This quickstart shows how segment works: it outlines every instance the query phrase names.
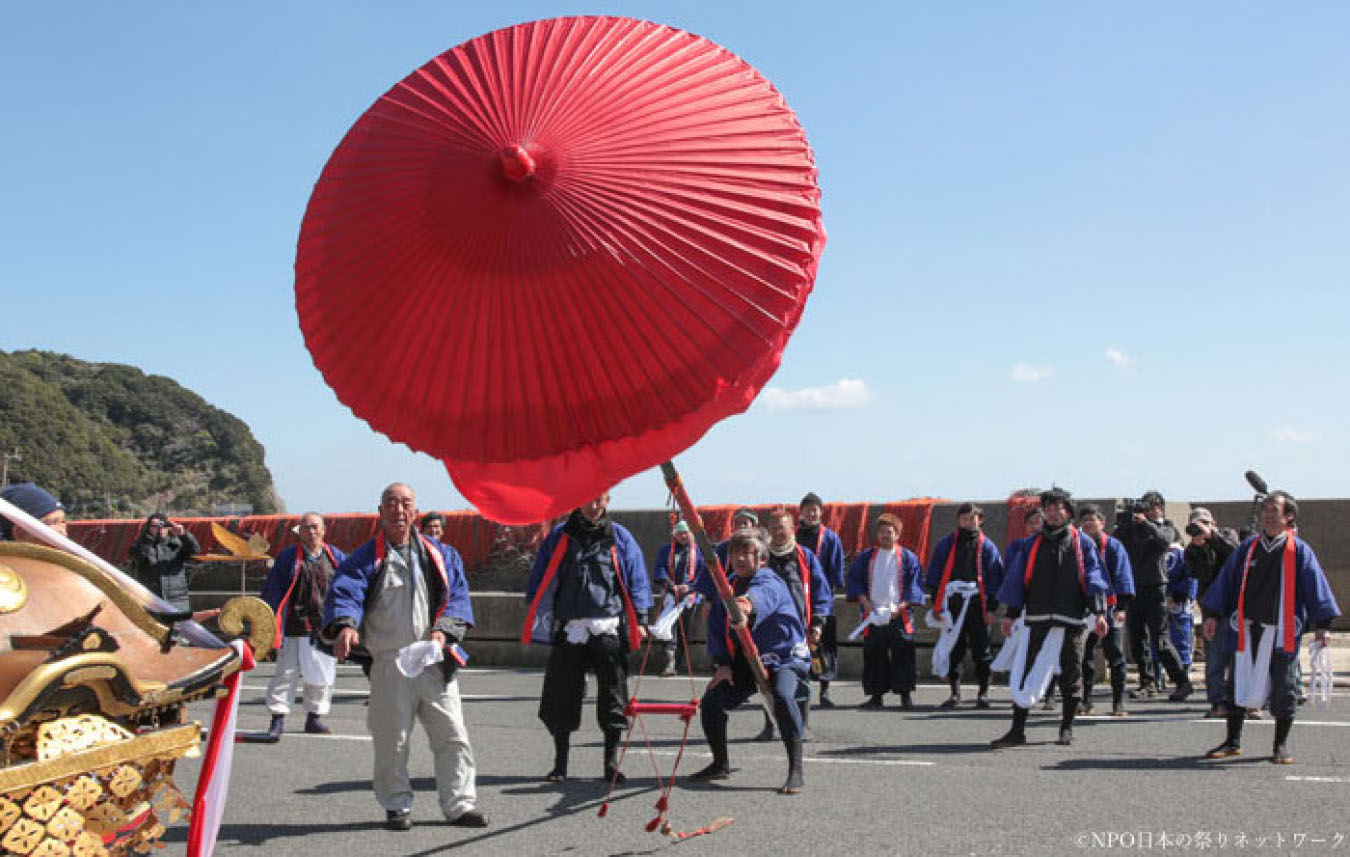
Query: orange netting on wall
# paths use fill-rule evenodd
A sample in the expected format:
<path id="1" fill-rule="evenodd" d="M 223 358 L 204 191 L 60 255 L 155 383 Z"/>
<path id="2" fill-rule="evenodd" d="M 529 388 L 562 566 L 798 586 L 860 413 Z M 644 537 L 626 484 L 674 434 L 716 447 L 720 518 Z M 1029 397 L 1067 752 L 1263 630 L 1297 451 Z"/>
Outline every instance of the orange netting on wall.
<path id="1" fill-rule="evenodd" d="M 839 534 L 848 556 L 872 544 L 871 528 L 879 514 L 888 512 L 904 521 L 901 542 L 926 560 L 929 543 L 929 525 L 935 500 L 928 499 L 884 504 L 852 503 L 826 503 L 822 520 Z M 480 568 L 498 556 L 533 554 L 549 529 L 549 523 L 510 527 L 486 519 L 472 510 L 446 512 L 445 540 L 460 552 L 469 571 Z M 300 515 L 272 515 L 268 516 L 173 518 L 196 537 L 205 553 L 228 553 L 216 540 L 211 527 L 213 522 L 244 538 L 256 534 L 266 541 L 271 556 L 296 542 Z M 122 565 L 143 528 L 144 520 L 78 520 L 69 523 L 69 537 L 110 562 Z M 375 535 L 378 525 L 377 514 L 326 515 L 327 541 L 348 553 Z M 729 537 L 736 504 L 700 507 L 699 512 L 710 537 L 717 542 Z M 769 512 L 781 504 L 751 505 L 763 524 Z M 797 507 L 789 506 L 795 517 Z"/>

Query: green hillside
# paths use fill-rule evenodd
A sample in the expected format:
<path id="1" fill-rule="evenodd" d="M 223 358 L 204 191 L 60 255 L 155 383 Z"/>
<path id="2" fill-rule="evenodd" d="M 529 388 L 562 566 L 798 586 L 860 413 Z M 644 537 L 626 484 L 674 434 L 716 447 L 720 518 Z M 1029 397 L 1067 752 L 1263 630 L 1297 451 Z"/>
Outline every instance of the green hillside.
<path id="1" fill-rule="evenodd" d="M 19 451 L 20 459 L 9 462 L 9 481 L 32 480 L 57 493 L 78 517 L 137 516 L 161 509 L 181 514 L 207 514 L 221 504 L 249 504 L 256 515 L 283 511 L 264 461 L 264 451 L 243 422 L 170 379 L 121 364 L 89 363 L 65 355 L 38 351 L 0 352 L 0 452 Z"/>

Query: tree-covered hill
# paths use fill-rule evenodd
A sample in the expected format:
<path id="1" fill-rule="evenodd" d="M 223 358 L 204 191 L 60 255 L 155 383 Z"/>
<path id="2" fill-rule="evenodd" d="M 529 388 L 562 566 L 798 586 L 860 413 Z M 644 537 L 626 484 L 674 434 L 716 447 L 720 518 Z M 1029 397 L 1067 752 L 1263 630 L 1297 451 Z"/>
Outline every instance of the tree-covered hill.
<path id="1" fill-rule="evenodd" d="M 145 374 L 134 366 L 85 362 L 65 355 L 39 351 L 0 352 L 0 452 L 11 453 L 17 448 L 20 458 L 9 462 L 9 482 L 32 480 L 55 492 L 79 517 L 128 516 L 159 510 L 207 515 L 220 504 L 249 504 L 256 515 L 283 511 L 264 461 L 264 451 L 243 422 L 166 377 Z"/>

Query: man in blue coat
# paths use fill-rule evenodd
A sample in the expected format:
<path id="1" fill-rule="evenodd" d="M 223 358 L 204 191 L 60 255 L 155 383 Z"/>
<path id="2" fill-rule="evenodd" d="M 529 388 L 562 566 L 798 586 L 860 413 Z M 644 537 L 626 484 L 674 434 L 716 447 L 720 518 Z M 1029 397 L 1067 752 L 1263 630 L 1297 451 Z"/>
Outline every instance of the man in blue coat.
<path id="1" fill-rule="evenodd" d="M 672 606 L 689 596 L 698 579 L 707 575 L 709 571 L 687 522 L 682 520 L 673 524 L 670 542 L 659 548 L 654 566 L 654 583 L 663 606 L 668 602 Z M 670 640 L 664 643 L 666 658 L 661 675 L 668 677 L 676 675 L 681 651 L 686 649 L 685 613 L 676 621 Z"/>
<path id="2" fill-rule="evenodd" d="M 1106 533 L 1106 517 L 1097 505 L 1087 504 L 1079 510 L 1079 521 L 1083 532 L 1093 543 L 1102 562 L 1107 588 L 1106 600 L 1108 609 L 1109 628 L 1105 636 L 1088 635 L 1085 642 L 1082 668 L 1084 689 L 1081 709 L 1084 714 L 1093 714 L 1092 693 L 1096 678 L 1095 650 L 1099 639 L 1109 672 L 1112 698 L 1111 716 L 1122 717 L 1127 715 L 1124 701 L 1127 676 L 1126 658 L 1124 647 L 1124 630 L 1128 605 L 1135 592 L 1132 571 L 1127 552 L 1120 541 Z"/>
<path id="3" fill-rule="evenodd" d="M 1057 658 L 1063 707 L 1058 743 L 1066 746 L 1073 742 L 1072 726 L 1082 694 L 1082 666 L 1085 638 L 1090 624 L 1100 638 L 1107 633 L 1106 585 L 1097 551 L 1091 540 L 1072 525 L 1073 509 L 1070 494 L 1056 487 L 1040 495 L 1045 524 L 1040 534 L 1007 574 L 997 596 L 1006 612 L 1002 628 L 1004 638 L 1011 638 L 1013 615 L 1020 612 L 1024 625 L 1019 642 L 1018 660 L 1011 670 L 1010 691 L 1013 698 L 1013 724 L 1008 733 L 992 742 L 992 748 L 999 749 L 1026 744 L 1025 728 L 1028 714 L 1040 691 L 1038 682 L 1051 676 Z"/>
<path id="4" fill-rule="evenodd" d="M 276 639 L 282 641 L 278 648 L 275 671 L 266 691 L 266 703 L 272 718 L 266 739 L 272 741 L 280 740 L 297 682 L 303 685 L 303 701 L 307 714 L 304 730 L 312 734 L 327 734 L 332 731 L 320 720 L 330 709 L 333 669 L 332 656 L 314 646 L 314 637 L 321 628 L 324 602 L 333 577 L 347 555 L 325 541 L 326 525 L 321 515 L 307 511 L 301 516 L 298 528 L 299 542 L 282 550 L 271 565 L 261 591 L 261 596 L 273 609 L 276 625 Z"/>
<path id="5" fill-rule="evenodd" d="M 789 774 L 779 793 L 798 794 L 803 788 L 802 758 L 803 710 L 809 701 L 809 652 L 806 640 L 806 629 L 797 603 L 783 578 L 765 566 L 770 550 L 755 529 L 736 530 L 729 542 L 729 554 L 733 575 L 732 589 L 742 613 L 746 616 L 761 661 L 769 675 L 775 718 L 788 755 Z M 727 742 L 728 712 L 748 700 L 757 690 L 750 666 L 729 624 L 727 610 L 710 581 L 704 585 L 711 602 L 708 620 L 708 653 L 716 669 L 700 703 L 701 724 L 714 760 L 689 778 L 696 781 L 723 780 L 730 776 Z"/>
<path id="6" fill-rule="evenodd" d="M 537 553 L 525 591 L 529 606 L 521 642 L 551 645 L 537 714 L 554 739 L 555 759 L 547 781 L 560 782 L 567 778 L 570 735 L 580 727 L 586 672 L 593 672 L 597 679 L 596 718 L 604 737 L 604 777 L 616 783 L 625 779 L 618 769 L 618 747 L 627 724 L 625 710 L 628 700 L 628 653 L 639 649 L 646 630 L 644 618 L 652 605 L 650 586 L 640 546 L 626 528 L 608 518 L 608 492 L 574 510 L 564 523 L 555 526 Z"/>
<path id="7" fill-rule="evenodd" d="M 858 554 L 850 565 L 847 574 L 847 600 L 859 603 L 863 621 L 869 623 L 863 632 L 863 691 L 869 698 L 860 706 L 865 709 L 881 709 L 885 692 L 899 693 L 902 709 L 913 709 L 912 695 L 917 683 L 914 610 L 923 603 L 921 563 L 914 553 L 898 543 L 904 523 L 892 514 L 881 514 L 875 525 L 876 545 Z"/>
<path id="8" fill-rule="evenodd" d="M 1248 538 L 1228 559 L 1200 601 L 1205 617 L 1203 631 L 1206 641 L 1214 640 L 1221 622 L 1230 625 L 1234 646 L 1233 678 L 1228 691 L 1226 740 L 1205 755 L 1214 759 L 1240 755 L 1240 739 L 1247 708 L 1258 709 L 1268 700 L 1275 724 L 1271 761 L 1280 765 L 1294 762 L 1286 746 L 1297 710 L 1298 678 L 1296 673 L 1302 634 L 1311 627 L 1317 640 L 1325 643 L 1331 623 L 1342 614 L 1312 547 L 1297 537 L 1297 502 L 1286 491 L 1272 491 L 1263 501 L 1260 511 L 1261 532 Z"/>
<path id="9" fill-rule="evenodd" d="M 809 492 L 801 499 L 795 538 L 798 543 L 807 547 L 815 554 L 832 594 L 845 588 L 845 552 L 839 535 L 823 523 L 823 502 L 815 492 Z M 829 687 L 837 673 L 838 646 L 836 617 L 831 613 L 823 617 L 819 642 L 816 646 L 818 668 L 813 672 L 813 678 L 819 682 L 819 705 L 823 708 L 833 708 L 834 704 L 829 694 Z"/>
<path id="10" fill-rule="evenodd" d="M 414 490 L 405 483 L 393 483 L 382 491 L 379 508 L 380 527 L 375 538 L 358 547 L 340 566 L 325 599 L 323 639 L 333 641 L 334 656 L 344 660 L 358 644 L 363 644 L 373 658 L 367 720 L 374 748 L 374 792 L 385 812 L 387 829 L 409 831 L 414 794 L 408 775 L 408 757 L 414 719 L 422 721 L 433 754 L 440 809 L 453 826 L 486 827 L 489 821 L 476 807 L 476 766 L 463 717 L 455 667 L 463 660 L 458 645 L 474 622 L 463 562 L 454 548 L 420 535 L 415 528 L 418 512 Z M 398 661 L 399 652 L 424 639 L 434 642 L 444 654 L 444 660 L 411 676 L 405 675 Z"/>
<path id="11" fill-rule="evenodd" d="M 951 695 L 940 707 L 953 708 L 959 704 L 961 697 L 961 668 L 968 646 L 971 651 L 978 683 L 977 708 L 990 708 L 988 693 L 992 659 L 990 629 L 995 619 L 999 588 L 1003 580 L 1004 566 L 998 550 L 982 531 L 983 511 L 979 506 L 967 502 L 958 507 L 957 530 L 938 541 L 931 554 L 926 574 L 925 587 L 931 598 L 933 614 L 943 622 L 944 628 L 934 649 L 934 673 L 949 680 Z"/>

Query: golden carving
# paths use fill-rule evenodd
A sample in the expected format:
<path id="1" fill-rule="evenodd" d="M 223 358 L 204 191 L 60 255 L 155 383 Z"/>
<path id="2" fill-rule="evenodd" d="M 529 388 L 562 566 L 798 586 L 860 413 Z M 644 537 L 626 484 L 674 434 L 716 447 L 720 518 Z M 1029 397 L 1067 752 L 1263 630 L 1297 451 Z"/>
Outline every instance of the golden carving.
<path id="1" fill-rule="evenodd" d="M 32 852 L 45 836 L 45 826 L 29 818 L 20 818 L 6 833 L 0 841 L 0 846 L 10 852 L 21 855 L 26 855 Z"/>
<path id="2" fill-rule="evenodd" d="M 36 847 L 31 851 L 29 857 L 69 857 L 70 853 L 69 847 L 65 843 L 53 838 L 46 838 Z"/>
<path id="3" fill-rule="evenodd" d="M 68 687 L 78 686 L 100 680 L 106 681 L 116 677 L 117 671 L 114 667 L 106 665 L 98 665 L 72 670 L 63 677 L 63 684 Z"/>
<path id="4" fill-rule="evenodd" d="M 77 837 L 71 848 L 72 857 L 107 857 L 108 852 L 102 843 L 101 837 L 86 830 Z"/>
<path id="5" fill-rule="evenodd" d="M 25 814 L 44 823 L 50 819 L 60 807 L 63 801 L 61 793 L 51 786 L 43 785 L 32 792 L 24 803 L 23 808 Z"/>
<path id="6" fill-rule="evenodd" d="M 20 806 L 8 797 L 0 797 L 0 834 L 6 831 L 22 816 L 22 810 Z"/>
<path id="7" fill-rule="evenodd" d="M 130 732 L 98 715 L 86 714 L 73 717 L 67 717 L 41 724 L 37 730 L 37 759 L 42 760 L 54 759 L 76 752 L 80 752 L 98 746 L 119 742 L 133 737 Z"/>
<path id="8" fill-rule="evenodd" d="M 103 790 L 99 780 L 90 775 L 86 774 L 72 781 L 65 789 L 65 795 L 68 805 L 78 811 L 83 812 L 94 806 L 102 796 Z"/>
<path id="9" fill-rule="evenodd" d="M 125 764 L 116 768 L 108 781 L 108 790 L 117 797 L 122 798 L 128 797 L 141 785 L 143 780 L 139 771 L 133 765 Z"/>
<path id="10" fill-rule="evenodd" d="M 222 630 L 230 636 L 239 636 L 243 634 L 247 625 L 248 641 L 256 659 L 261 659 L 269 653 L 276 643 L 275 616 L 270 606 L 260 599 L 252 596 L 238 596 L 227 601 L 221 610 L 218 623 Z"/>
<path id="11" fill-rule="evenodd" d="M 14 792 L 45 783 L 77 776 L 86 772 L 111 769 L 122 763 L 153 758 L 179 758 L 196 749 L 200 739 L 200 724 L 194 723 L 149 733 L 118 743 L 64 756 L 57 759 L 16 765 L 0 769 L 0 793 L 14 799 Z"/>
<path id="12" fill-rule="evenodd" d="M 47 831 L 49 835 L 65 842 L 71 842 L 83 831 L 84 825 L 83 815 L 69 807 L 62 807 L 47 824 Z"/>
<path id="13" fill-rule="evenodd" d="M 15 612 L 26 604 L 28 599 L 28 589 L 25 581 L 15 570 L 4 564 L 0 564 L 0 614 Z"/>

